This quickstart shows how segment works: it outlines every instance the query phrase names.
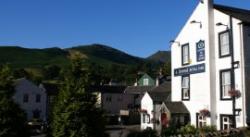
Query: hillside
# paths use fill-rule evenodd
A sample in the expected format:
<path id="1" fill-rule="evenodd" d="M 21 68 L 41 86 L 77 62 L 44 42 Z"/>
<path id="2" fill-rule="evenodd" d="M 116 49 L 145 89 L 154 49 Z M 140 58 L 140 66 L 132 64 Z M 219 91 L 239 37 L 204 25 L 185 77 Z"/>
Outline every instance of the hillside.
<path id="1" fill-rule="evenodd" d="M 150 56 L 146 58 L 149 60 L 151 60 L 157 62 L 165 63 L 166 62 L 170 62 L 171 60 L 171 52 L 169 51 L 159 51 Z"/>
<path id="2" fill-rule="evenodd" d="M 69 62 L 67 58 L 68 54 L 68 52 L 59 48 L 55 48 L 37 49 L 30 49 L 19 47 L 14 47 L 2 46 L 4 47 L 0 47 L 0 64 L 6 64 L 6 63 L 13 67 L 18 68 L 34 67 L 37 68 L 42 67 L 46 65 L 53 64 L 59 64 L 63 66 L 68 64 Z"/>
<path id="3" fill-rule="evenodd" d="M 76 50 L 81 52 L 89 57 L 93 62 L 100 63 L 113 63 L 127 65 L 131 65 L 136 64 L 143 63 L 146 61 L 145 59 L 133 56 L 121 51 L 104 45 L 96 44 L 92 44 L 94 45 L 80 46 L 75 47 L 68 49 L 71 50 Z"/>

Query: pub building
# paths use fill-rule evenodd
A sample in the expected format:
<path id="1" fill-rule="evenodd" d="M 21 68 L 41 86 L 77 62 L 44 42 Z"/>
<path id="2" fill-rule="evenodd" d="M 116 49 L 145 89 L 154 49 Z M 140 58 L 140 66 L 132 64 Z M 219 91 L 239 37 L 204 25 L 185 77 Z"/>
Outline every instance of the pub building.
<path id="1" fill-rule="evenodd" d="M 207 125 L 212 125 L 216 126 L 218 130 L 226 130 L 237 127 L 244 127 L 250 124 L 250 11 L 248 10 L 221 5 L 214 4 L 213 0 L 199 0 L 197 6 L 188 20 L 180 32 L 175 39 L 171 41 L 172 79 L 172 88 L 171 101 L 182 101 L 187 108 L 190 114 L 190 124 L 200 127 Z"/>

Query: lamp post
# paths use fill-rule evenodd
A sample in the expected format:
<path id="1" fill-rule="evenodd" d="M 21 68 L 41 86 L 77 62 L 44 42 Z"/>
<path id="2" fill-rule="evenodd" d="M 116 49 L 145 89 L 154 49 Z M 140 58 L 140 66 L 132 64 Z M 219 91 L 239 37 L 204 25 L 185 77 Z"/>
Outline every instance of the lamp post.
<path id="1" fill-rule="evenodd" d="M 231 57 L 231 71 L 232 69 L 231 76 L 231 89 L 235 90 L 235 72 L 234 68 L 235 70 L 234 63 L 235 65 L 234 56 L 234 51 L 233 47 L 234 49 L 233 42 L 233 35 L 232 22 L 232 18 L 230 15 L 230 28 L 229 25 L 224 24 L 220 22 L 215 24 L 217 25 L 215 26 L 223 26 L 227 27 L 227 29 L 229 32 L 229 45 Z M 232 96 L 232 105 L 233 121 L 232 119 L 233 124 L 233 128 L 236 128 L 236 110 L 237 112 L 236 105 L 236 97 L 234 96 Z"/>

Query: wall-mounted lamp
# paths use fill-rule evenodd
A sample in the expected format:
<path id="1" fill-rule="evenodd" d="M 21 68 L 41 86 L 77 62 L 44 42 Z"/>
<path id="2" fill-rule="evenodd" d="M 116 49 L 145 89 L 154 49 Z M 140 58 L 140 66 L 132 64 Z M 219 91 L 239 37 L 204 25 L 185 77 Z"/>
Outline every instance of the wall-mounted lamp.
<path id="1" fill-rule="evenodd" d="M 236 115 L 236 116 L 240 116 L 240 111 L 241 113 L 242 109 L 235 109 Z"/>
<path id="2" fill-rule="evenodd" d="M 180 42 L 179 41 L 171 40 L 168 42 L 172 45 L 174 43 L 178 44 L 178 46 L 180 46 Z"/>
<path id="3" fill-rule="evenodd" d="M 229 28 L 229 26 L 220 22 L 216 23 L 216 26 L 224 26 L 228 28 Z"/>
<path id="4" fill-rule="evenodd" d="M 203 0 L 199 0 L 201 1 L 199 2 L 203 4 L 205 2 Z"/>
<path id="5" fill-rule="evenodd" d="M 202 28 L 202 22 L 200 21 L 193 20 L 189 23 L 194 24 L 200 24 L 200 28 Z"/>

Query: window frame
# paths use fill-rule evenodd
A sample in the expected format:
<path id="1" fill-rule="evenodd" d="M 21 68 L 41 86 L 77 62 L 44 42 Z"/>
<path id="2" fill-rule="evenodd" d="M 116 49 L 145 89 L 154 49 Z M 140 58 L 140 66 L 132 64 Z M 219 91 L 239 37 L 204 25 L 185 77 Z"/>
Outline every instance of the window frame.
<path id="1" fill-rule="evenodd" d="M 40 94 L 36 94 L 36 103 L 40 103 L 41 101 L 41 95 Z"/>
<path id="2" fill-rule="evenodd" d="M 234 128 L 233 121 L 233 117 L 234 119 L 233 115 L 227 114 L 220 114 L 220 128 L 221 130 L 225 130 L 224 127 L 224 123 L 223 125 L 224 119 L 222 118 L 227 117 L 229 121 L 228 120 L 228 124 L 227 124 L 229 128 L 228 127 L 228 131 L 230 128 Z M 232 123 L 230 123 L 230 120 L 232 120 Z"/>
<path id="3" fill-rule="evenodd" d="M 230 68 L 231 69 L 226 69 L 220 70 L 220 100 L 232 100 L 232 97 L 225 97 L 223 92 L 222 77 L 223 73 L 228 72 L 230 72 L 230 85 L 232 85 L 232 69 Z"/>
<path id="4" fill-rule="evenodd" d="M 149 78 L 144 78 L 143 80 L 143 84 L 144 86 L 148 86 L 149 84 Z"/>
<path id="5" fill-rule="evenodd" d="M 182 101 L 189 101 L 190 99 L 190 75 L 183 75 L 181 78 L 181 91 Z M 183 81 L 183 79 L 186 77 L 188 77 L 189 81 L 188 82 L 188 98 L 185 98 L 184 94 Z"/>
<path id="6" fill-rule="evenodd" d="M 226 31 L 223 31 L 218 34 L 218 38 L 219 52 L 219 58 L 222 58 L 231 56 L 231 48 L 230 44 L 231 46 L 230 39 L 230 31 L 228 30 L 224 30 Z M 226 34 L 224 33 L 228 33 L 228 38 L 229 42 L 228 40 L 229 46 L 228 44 L 229 48 L 229 53 L 224 55 L 222 55 L 221 48 L 222 48 L 221 41 L 221 37 L 219 37 L 223 34 Z"/>
<path id="7" fill-rule="evenodd" d="M 207 125 L 207 120 L 205 116 L 202 116 L 198 113 L 196 113 L 196 126 L 197 128 L 201 128 Z M 201 121 L 202 125 L 203 126 L 198 126 L 201 124 L 199 124 Z M 199 117 L 202 117 L 202 120 L 200 121 Z"/>
<path id="8" fill-rule="evenodd" d="M 185 65 L 189 65 L 190 64 L 189 59 L 190 61 L 190 50 L 189 43 L 185 43 L 187 44 L 183 44 L 181 47 L 181 56 L 182 62 L 181 60 L 183 67 Z M 186 45 L 188 48 L 188 62 L 185 63 L 184 61 L 184 57 L 183 53 L 184 55 L 184 50 L 183 50 Z"/>

